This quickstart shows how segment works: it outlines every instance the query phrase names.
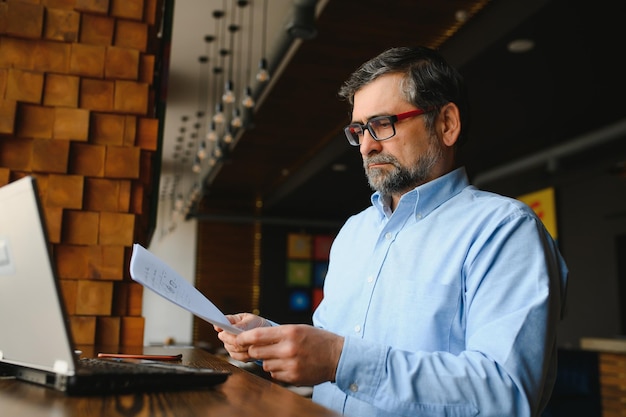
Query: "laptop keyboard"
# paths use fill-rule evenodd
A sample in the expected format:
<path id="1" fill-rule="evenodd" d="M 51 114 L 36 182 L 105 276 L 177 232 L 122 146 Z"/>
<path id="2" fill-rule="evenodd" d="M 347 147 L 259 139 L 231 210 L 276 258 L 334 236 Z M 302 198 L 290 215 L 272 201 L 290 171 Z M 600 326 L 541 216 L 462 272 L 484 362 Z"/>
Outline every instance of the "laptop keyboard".
<path id="1" fill-rule="evenodd" d="M 213 370 L 201 368 L 195 368 L 177 364 L 163 363 L 154 361 L 126 362 L 119 360 L 114 360 L 91 358 L 82 358 L 78 361 L 80 370 L 92 373 L 102 373 L 109 374 L 113 373 L 126 374 L 132 373 L 137 374 L 147 374 L 145 373 L 161 374 L 182 373 L 213 372 Z"/>

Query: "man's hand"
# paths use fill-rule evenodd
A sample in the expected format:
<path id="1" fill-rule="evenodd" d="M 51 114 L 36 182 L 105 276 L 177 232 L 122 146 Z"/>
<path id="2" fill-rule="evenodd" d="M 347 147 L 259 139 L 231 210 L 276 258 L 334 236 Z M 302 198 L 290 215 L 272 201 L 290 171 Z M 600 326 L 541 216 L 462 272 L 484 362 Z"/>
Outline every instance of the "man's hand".
<path id="1" fill-rule="evenodd" d="M 248 346 L 241 346 L 237 344 L 236 335 L 228 332 L 219 327 L 214 325 L 214 329 L 218 332 L 218 338 L 224 343 L 224 347 L 230 355 L 233 358 L 242 362 L 247 362 L 255 360 L 248 355 Z M 249 313 L 238 313 L 240 314 L 226 315 L 226 317 L 232 325 L 245 331 L 253 328 L 271 326 L 271 324 L 265 319 L 259 316 Z"/>
<path id="2" fill-rule="evenodd" d="M 278 326 L 257 328 L 241 333 L 235 337 L 234 345 L 239 349 L 236 355 L 263 361 L 263 369 L 275 379 L 298 386 L 303 385 L 313 385 L 323 382 L 335 380 L 335 374 L 343 346 L 344 338 L 324 330 L 308 325 L 282 325 Z"/>

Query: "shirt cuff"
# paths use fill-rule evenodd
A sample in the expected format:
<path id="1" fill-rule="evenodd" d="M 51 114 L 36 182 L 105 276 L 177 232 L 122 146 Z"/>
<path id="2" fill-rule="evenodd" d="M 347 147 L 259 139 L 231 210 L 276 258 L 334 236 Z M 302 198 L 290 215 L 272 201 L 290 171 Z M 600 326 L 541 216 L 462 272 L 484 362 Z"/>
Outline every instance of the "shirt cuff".
<path id="1" fill-rule="evenodd" d="M 385 376 L 385 367 L 387 352 L 387 348 L 358 338 L 350 337 L 345 337 L 343 348 L 338 365 L 335 380 L 337 387 L 346 394 L 359 398 L 368 397 L 373 397 L 376 393 L 381 381 Z"/>

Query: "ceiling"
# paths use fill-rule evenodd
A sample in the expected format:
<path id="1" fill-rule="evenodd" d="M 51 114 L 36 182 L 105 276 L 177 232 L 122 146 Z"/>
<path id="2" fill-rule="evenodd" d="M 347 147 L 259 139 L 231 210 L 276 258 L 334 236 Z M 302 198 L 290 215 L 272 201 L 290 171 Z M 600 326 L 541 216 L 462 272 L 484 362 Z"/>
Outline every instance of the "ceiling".
<path id="1" fill-rule="evenodd" d="M 470 138 L 459 154 L 473 181 L 481 187 L 513 195 L 533 190 L 527 187 L 553 184 L 578 172 L 606 172 L 626 160 L 626 87 L 623 57 L 625 5 L 621 2 L 598 0 L 592 3 L 575 0 L 393 0 L 330 0 L 317 2 L 316 37 L 285 46 L 285 26 L 299 0 L 270 0 L 266 38 L 280 58 L 275 64 L 269 86 L 257 87 L 257 103 L 252 126 L 237 136 L 234 147 L 212 168 L 206 168 L 194 175 L 174 147 L 181 144 L 180 133 L 181 115 L 190 114 L 212 100 L 197 92 L 203 81 L 198 79 L 204 36 L 217 26 L 210 18 L 195 24 L 199 9 L 190 10 L 190 3 L 210 3 L 214 9 L 227 4 L 218 0 L 196 0 L 176 3 L 165 130 L 160 205 L 175 210 L 177 197 L 187 196 L 190 183 L 201 185 L 194 204 L 188 206 L 187 218 L 250 221 L 254 219 L 285 224 L 336 225 L 368 205 L 370 193 L 357 149 L 348 145 L 340 128 L 349 121 L 348 107 L 335 96 L 340 85 L 357 66 L 390 46 L 422 44 L 438 48 L 466 77 L 472 108 Z M 514 39 L 533 39 L 535 48 L 525 53 L 510 53 L 506 46 Z M 470 18 L 463 23 L 458 20 L 460 9 Z M 189 42 L 181 39 L 181 19 Z M 260 0 L 250 3 L 261 13 Z M 185 52 L 187 60 L 176 55 Z"/>

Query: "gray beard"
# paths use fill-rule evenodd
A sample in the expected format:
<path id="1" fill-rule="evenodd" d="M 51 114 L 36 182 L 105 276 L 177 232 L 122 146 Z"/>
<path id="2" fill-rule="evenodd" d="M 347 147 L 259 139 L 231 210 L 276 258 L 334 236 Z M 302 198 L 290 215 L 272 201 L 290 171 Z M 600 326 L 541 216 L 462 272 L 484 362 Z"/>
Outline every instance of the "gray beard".
<path id="1" fill-rule="evenodd" d="M 394 156 L 383 154 L 379 154 L 364 160 L 365 173 L 369 184 L 372 190 L 376 191 L 385 196 L 396 194 L 402 194 L 424 183 L 430 179 L 433 167 L 442 155 L 442 148 L 433 140 L 427 152 L 419 157 L 415 165 L 410 167 L 403 167 Z M 389 163 L 394 167 L 391 171 L 373 168 L 368 170 L 367 165 L 371 163 Z"/>

